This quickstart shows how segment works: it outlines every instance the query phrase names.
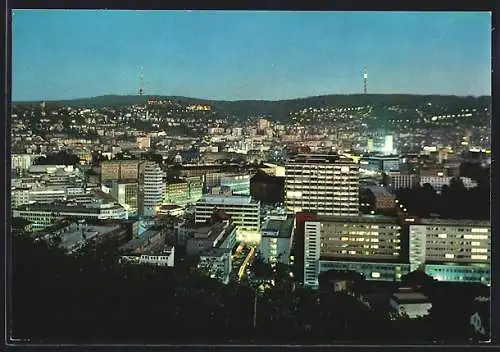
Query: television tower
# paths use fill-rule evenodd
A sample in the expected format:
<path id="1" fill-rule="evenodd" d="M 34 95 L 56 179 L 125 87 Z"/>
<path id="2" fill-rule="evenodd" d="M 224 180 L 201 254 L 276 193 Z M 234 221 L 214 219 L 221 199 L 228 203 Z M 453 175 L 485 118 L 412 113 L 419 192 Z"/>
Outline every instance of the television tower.
<path id="1" fill-rule="evenodd" d="M 143 86 L 144 76 L 143 72 L 143 68 L 141 65 L 140 80 L 140 85 L 138 93 L 139 93 L 139 96 L 143 96 L 143 91 L 144 93 Z"/>
<path id="2" fill-rule="evenodd" d="M 364 71 L 363 77 L 364 85 L 364 93 L 366 96 L 367 92 L 367 84 L 368 76 L 367 69 L 365 66 Z"/>

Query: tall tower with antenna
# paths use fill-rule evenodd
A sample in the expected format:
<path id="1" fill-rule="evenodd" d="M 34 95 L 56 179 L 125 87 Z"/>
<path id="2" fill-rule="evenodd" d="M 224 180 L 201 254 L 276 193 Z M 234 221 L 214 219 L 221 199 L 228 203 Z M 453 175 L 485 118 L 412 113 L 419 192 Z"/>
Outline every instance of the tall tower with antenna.
<path id="1" fill-rule="evenodd" d="M 139 90 L 138 92 L 139 96 L 143 96 L 144 91 L 143 88 L 144 75 L 143 72 L 143 68 L 141 65 L 140 78 L 140 83 Z"/>
<path id="2" fill-rule="evenodd" d="M 363 75 L 364 89 L 364 93 L 366 96 L 367 92 L 367 83 L 368 77 L 367 66 L 366 68 L 365 66 Z"/>

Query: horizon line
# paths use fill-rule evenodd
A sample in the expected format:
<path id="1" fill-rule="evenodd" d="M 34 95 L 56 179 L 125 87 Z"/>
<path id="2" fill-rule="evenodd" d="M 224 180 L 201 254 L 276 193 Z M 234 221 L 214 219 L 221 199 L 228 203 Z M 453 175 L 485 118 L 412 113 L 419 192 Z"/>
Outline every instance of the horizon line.
<path id="1" fill-rule="evenodd" d="M 352 96 L 356 95 L 361 96 L 388 95 L 428 96 L 456 97 L 461 98 L 476 98 L 487 97 L 491 98 L 491 94 L 481 94 L 477 95 L 473 94 L 459 95 L 457 94 L 429 93 L 355 93 L 334 93 L 330 94 L 325 94 L 305 96 L 269 99 L 222 99 L 176 95 L 148 94 L 143 95 L 131 94 L 104 94 L 93 96 L 69 98 L 26 100 L 15 100 L 11 99 L 11 103 L 17 103 L 48 102 L 58 102 L 94 99 L 102 97 L 138 97 L 149 98 L 153 97 L 172 98 L 181 98 L 201 100 L 211 101 L 228 102 L 262 101 L 263 102 L 274 102 L 306 99 L 313 98 L 318 98 L 330 96 Z"/>

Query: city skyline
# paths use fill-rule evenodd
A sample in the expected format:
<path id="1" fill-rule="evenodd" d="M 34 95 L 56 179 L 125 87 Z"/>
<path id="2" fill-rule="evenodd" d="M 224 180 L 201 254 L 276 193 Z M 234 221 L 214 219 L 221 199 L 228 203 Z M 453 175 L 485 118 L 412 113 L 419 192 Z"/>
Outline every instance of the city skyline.
<path id="1" fill-rule="evenodd" d="M 489 13 L 463 13 L 316 12 L 194 11 L 84 11 L 14 10 L 12 17 L 12 101 L 61 100 L 106 95 L 136 95 L 140 85 L 139 74 L 144 67 L 144 95 L 182 96 L 218 100 L 276 100 L 332 94 L 363 94 L 363 68 L 368 67 L 368 94 L 391 94 L 491 95 L 491 18 Z"/>

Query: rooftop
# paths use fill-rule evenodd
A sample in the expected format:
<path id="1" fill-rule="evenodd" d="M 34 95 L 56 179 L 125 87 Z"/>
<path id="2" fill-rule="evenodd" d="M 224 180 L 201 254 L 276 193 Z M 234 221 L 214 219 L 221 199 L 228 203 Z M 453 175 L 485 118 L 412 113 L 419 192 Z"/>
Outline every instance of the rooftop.
<path id="1" fill-rule="evenodd" d="M 139 237 L 134 238 L 120 247 L 120 251 L 134 251 L 139 247 L 143 246 L 147 244 L 157 236 L 161 235 L 161 231 L 151 230 L 146 230 L 146 231 L 142 233 Z"/>
<path id="2" fill-rule="evenodd" d="M 439 225 L 462 226 L 472 226 L 491 227 L 491 223 L 490 221 L 478 220 L 472 220 L 462 219 L 458 220 L 450 219 L 430 219 L 426 218 L 424 219 L 420 219 L 420 224 L 427 225 Z"/>
<path id="3" fill-rule="evenodd" d="M 70 249 L 79 243 L 87 239 L 93 238 L 97 236 L 106 234 L 114 231 L 120 229 L 120 226 L 117 225 L 113 226 L 92 226 L 86 225 L 80 226 L 73 224 L 65 228 L 61 229 L 61 237 L 62 241 L 60 246 L 65 248 Z"/>
<path id="4" fill-rule="evenodd" d="M 393 197 L 391 193 L 385 188 L 377 185 L 368 185 L 363 187 L 363 188 L 368 189 L 377 197 L 377 196 L 381 197 L 384 196 L 388 196 Z"/>
<path id="5" fill-rule="evenodd" d="M 270 219 L 265 222 L 261 228 L 261 232 L 263 237 L 270 237 L 291 238 L 295 220 L 293 215 L 289 215 L 284 219 Z M 275 233 L 275 235 L 270 234 L 269 232 Z"/>
<path id="6" fill-rule="evenodd" d="M 20 211 L 30 211 L 53 212 L 59 212 L 63 213 L 68 212 L 74 213 L 76 212 L 90 214 L 96 213 L 101 208 L 97 207 L 88 206 L 76 203 L 66 202 L 62 202 L 40 203 L 36 202 L 31 204 L 25 204 L 21 205 L 13 209 Z M 122 205 L 116 204 L 105 204 L 106 209 L 123 209 Z"/>
<path id="7" fill-rule="evenodd" d="M 211 248 L 205 251 L 200 254 L 200 257 L 219 257 L 225 254 L 230 254 L 231 252 L 231 248 Z"/>
<path id="8" fill-rule="evenodd" d="M 236 205 L 257 204 L 258 202 L 254 200 L 249 196 L 222 196 L 206 195 L 201 198 L 198 203 L 221 204 Z"/>
<path id="9" fill-rule="evenodd" d="M 301 164 L 305 163 L 310 164 L 322 164 L 326 163 L 345 164 L 353 164 L 353 165 L 357 164 L 352 159 L 348 158 L 335 154 L 299 154 L 290 158 L 288 161 L 289 164 Z"/>
<path id="10" fill-rule="evenodd" d="M 382 215 L 361 215 L 356 217 L 340 216 L 318 216 L 316 221 L 329 222 L 355 223 L 371 223 L 375 224 L 380 223 L 386 223 L 397 224 L 399 220 L 395 217 L 391 217 Z"/>
<path id="11" fill-rule="evenodd" d="M 398 292 L 393 294 L 391 298 L 396 301 L 396 302 L 401 304 L 410 303 L 428 303 L 430 302 L 428 298 L 424 295 L 422 293 L 416 292 Z"/>

